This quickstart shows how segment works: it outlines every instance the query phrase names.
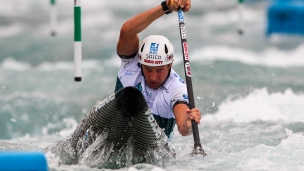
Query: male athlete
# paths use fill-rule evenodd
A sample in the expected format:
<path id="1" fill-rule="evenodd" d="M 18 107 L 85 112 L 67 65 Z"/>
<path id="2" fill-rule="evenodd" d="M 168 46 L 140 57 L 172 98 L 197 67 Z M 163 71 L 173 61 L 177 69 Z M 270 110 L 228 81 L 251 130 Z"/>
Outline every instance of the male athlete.
<path id="1" fill-rule="evenodd" d="M 120 57 L 122 61 L 118 74 L 115 92 L 127 86 L 133 86 L 139 89 L 142 93 L 154 117 L 160 128 L 163 128 L 170 142 L 172 135 L 173 129 L 176 123 L 180 134 L 184 136 L 192 134 L 192 129 L 191 120 L 195 120 L 195 122 L 200 123 L 201 113 L 199 108 L 189 109 L 186 85 L 180 76 L 172 69 L 172 65 L 174 57 L 174 51 L 171 42 L 163 36 L 157 35 L 153 35 L 146 37 L 139 46 L 139 39 L 138 34 L 150 25 L 154 21 L 165 14 L 169 14 L 173 11 L 177 11 L 178 6 L 183 8 L 184 12 L 189 11 L 191 4 L 191 0 L 170 0 L 172 6 L 169 5 L 169 0 L 160 3 L 161 4 L 138 15 L 125 22 L 121 28 L 119 39 L 117 45 L 117 53 Z M 98 128 L 104 126 L 97 124 L 102 120 L 100 115 L 96 115 L 96 108 L 93 108 L 80 123 L 71 137 L 66 140 L 57 142 L 50 150 L 59 155 L 63 163 L 68 164 L 73 164 L 83 159 L 91 166 L 98 167 L 104 167 L 109 160 L 110 166 L 113 164 L 123 165 L 126 159 L 121 156 L 126 155 L 129 148 L 118 148 L 118 155 L 112 151 L 113 143 L 105 143 L 103 133 L 99 132 Z M 138 161 L 133 158 L 128 159 L 135 163 L 153 161 L 144 155 L 139 157 Z M 162 160 L 163 156 L 172 155 L 161 151 L 155 158 Z M 156 164 L 162 162 L 157 160 Z M 152 158 L 156 153 L 152 153 Z"/>
<path id="2" fill-rule="evenodd" d="M 172 65 L 174 58 L 174 51 L 173 46 L 169 40 L 165 37 L 160 35 L 153 35 L 146 37 L 139 46 L 139 38 L 138 34 L 149 26 L 153 22 L 165 14 L 169 14 L 175 11 L 176 13 L 178 7 L 182 7 L 184 12 L 188 12 L 191 5 L 191 0 L 167 0 L 153 8 L 145 11 L 135 16 L 124 23 L 121 28 L 119 39 L 117 45 L 117 52 L 122 62 L 118 74 L 115 91 L 128 86 L 133 86 L 139 89 L 143 94 L 159 126 L 164 129 L 167 136 L 171 140 L 174 126 L 177 124 L 179 132 L 182 136 L 184 136 L 192 134 L 192 129 L 191 120 L 195 120 L 195 122 L 200 123 L 201 113 L 199 109 L 197 108 L 190 110 L 188 106 L 188 99 L 186 86 L 182 78 L 172 69 Z"/>

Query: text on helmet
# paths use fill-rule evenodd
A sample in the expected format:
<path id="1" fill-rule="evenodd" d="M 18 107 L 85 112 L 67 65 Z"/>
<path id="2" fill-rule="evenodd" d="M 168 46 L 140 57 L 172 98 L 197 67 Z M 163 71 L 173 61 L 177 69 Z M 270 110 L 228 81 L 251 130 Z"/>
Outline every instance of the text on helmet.
<path id="1" fill-rule="evenodd" d="M 146 59 L 161 59 L 161 56 L 160 55 L 152 54 L 146 54 Z"/>
<path id="2" fill-rule="evenodd" d="M 146 63 L 155 64 L 162 64 L 164 62 L 162 61 L 157 61 L 144 59 L 145 64 Z"/>

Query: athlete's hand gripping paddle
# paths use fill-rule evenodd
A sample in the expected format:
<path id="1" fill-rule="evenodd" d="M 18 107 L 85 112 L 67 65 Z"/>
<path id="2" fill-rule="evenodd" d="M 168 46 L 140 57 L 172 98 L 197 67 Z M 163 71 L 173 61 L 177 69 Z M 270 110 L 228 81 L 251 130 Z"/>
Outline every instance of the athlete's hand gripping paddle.
<path id="1" fill-rule="evenodd" d="M 184 66 L 185 76 L 187 88 L 189 103 L 190 110 L 191 109 L 195 108 L 194 98 L 193 91 L 191 76 L 190 64 L 188 52 L 188 48 L 186 36 L 186 30 L 184 20 L 184 16 L 183 12 L 181 8 L 179 8 L 178 11 L 178 16 L 180 33 L 181 41 L 183 56 Z M 200 140 L 199 134 L 198 127 L 197 123 L 193 120 L 192 121 L 192 126 L 194 142 L 194 148 L 192 154 L 192 155 L 199 154 L 203 155 L 203 156 L 207 155 L 204 151 L 201 145 Z"/>

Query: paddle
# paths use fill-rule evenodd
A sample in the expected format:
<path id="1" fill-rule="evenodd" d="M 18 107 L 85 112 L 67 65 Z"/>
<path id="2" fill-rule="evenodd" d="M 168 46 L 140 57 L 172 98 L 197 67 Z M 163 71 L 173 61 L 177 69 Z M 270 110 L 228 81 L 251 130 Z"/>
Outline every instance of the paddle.
<path id="1" fill-rule="evenodd" d="M 184 16 L 183 12 L 181 8 L 179 8 L 178 11 L 178 18 L 179 22 L 180 34 L 182 49 L 183 55 L 184 67 L 186 82 L 187 89 L 188 93 L 189 105 L 190 109 L 196 108 L 195 107 L 195 105 L 193 91 L 191 75 L 190 64 L 188 52 L 188 48 L 186 36 L 186 30 L 184 20 Z M 193 120 L 192 121 L 192 126 L 194 142 L 194 148 L 192 154 L 191 152 L 192 155 L 199 154 L 203 155 L 203 156 L 207 155 L 204 151 L 201 145 L 200 140 L 199 134 L 198 127 L 197 123 Z"/>

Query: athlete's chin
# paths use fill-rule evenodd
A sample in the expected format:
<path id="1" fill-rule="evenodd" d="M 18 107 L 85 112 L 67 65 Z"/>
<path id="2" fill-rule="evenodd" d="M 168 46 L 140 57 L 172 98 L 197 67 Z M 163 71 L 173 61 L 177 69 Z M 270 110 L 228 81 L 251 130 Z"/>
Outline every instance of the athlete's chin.
<path id="1" fill-rule="evenodd" d="M 161 86 L 159 84 L 155 83 L 152 83 L 148 84 L 149 88 L 156 89 L 157 89 Z"/>

